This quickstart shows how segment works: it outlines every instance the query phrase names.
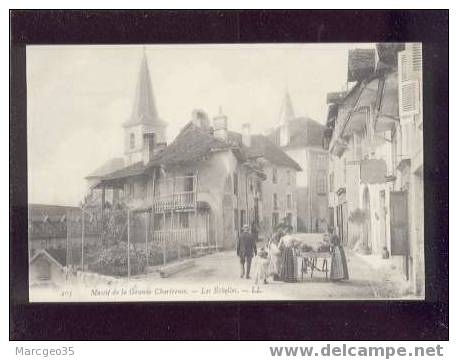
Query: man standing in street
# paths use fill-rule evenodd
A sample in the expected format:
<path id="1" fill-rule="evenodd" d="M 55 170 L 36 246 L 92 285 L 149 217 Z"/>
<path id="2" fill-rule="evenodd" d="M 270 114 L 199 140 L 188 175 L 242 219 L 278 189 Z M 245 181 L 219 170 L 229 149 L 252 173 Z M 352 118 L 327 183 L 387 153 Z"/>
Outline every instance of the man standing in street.
<path id="1" fill-rule="evenodd" d="M 246 278 L 249 279 L 252 258 L 257 254 L 257 250 L 255 240 L 252 234 L 249 233 L 249 225 L 243 225 L 242 232 L 239 237 L 237 244 L 237 254 L 240 259 L 241 269 L 241 273 L 240 277 L 243 278 L 246 274 Z M 246 264 L 246 273 L 245 270 L 245 262 Z"/>

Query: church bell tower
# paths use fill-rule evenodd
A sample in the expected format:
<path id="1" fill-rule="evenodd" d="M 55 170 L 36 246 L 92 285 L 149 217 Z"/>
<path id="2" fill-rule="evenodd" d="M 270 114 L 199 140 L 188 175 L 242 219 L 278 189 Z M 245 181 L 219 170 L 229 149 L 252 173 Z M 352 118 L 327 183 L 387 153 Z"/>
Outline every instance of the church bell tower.
<path id="1" fill-rule="evenodd" d="M 142 161 L 142 155 L 144 151 L 145 143 L 145 134 L 154 134 L 155 143 L 166 143 L 166 132 L 167 124 L 159 117 L 155 101 L 146 54 L 144 51 L 140 68 L 132 111 L 131 115 L 123 125 L 124 129 L 124 150 L 125 164 L 130 165 L 137 162 Z"/>

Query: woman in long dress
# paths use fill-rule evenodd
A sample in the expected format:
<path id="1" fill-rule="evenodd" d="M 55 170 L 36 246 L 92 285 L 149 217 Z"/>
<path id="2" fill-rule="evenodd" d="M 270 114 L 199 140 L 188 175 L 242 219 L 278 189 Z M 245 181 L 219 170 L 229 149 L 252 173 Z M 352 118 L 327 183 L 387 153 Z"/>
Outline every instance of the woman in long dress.
<path id="1" fill-rule="evenodd" d="M 296 258 L 294 252 L 294 239 L 291 235 L 287 234 L 281 238 L 279 247 L 282 252 L 281 270 L 280 275 L 280 279 L 285 282 L 297 282 L 297 263 Z"/>
<path id="2" fill-rule="evenodd" d="M 346 256 L 337 231 L 335 231 L 331 236 L 332 256 L 330 278 L 333 281 L 348 280 L 349 278 Z"/>
<path id="3" fill-rule="evenodd" d="M 282 253 L 279 247 L 279 243 L 281 236 L 282 232 L 278 232 L 273 234 L 272 238 L 268 245 L 270 261 L 269 267 L 269 273 L 273 278 L 274 281 L 278 281 L 280 274 L 282 257 Z"/>

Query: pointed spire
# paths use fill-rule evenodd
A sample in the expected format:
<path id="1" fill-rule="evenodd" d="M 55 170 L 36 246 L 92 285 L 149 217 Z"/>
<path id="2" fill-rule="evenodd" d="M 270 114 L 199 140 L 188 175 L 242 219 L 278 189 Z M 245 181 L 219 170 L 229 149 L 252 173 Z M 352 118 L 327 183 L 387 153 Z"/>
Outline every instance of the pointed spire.
<path id="1" fill-rule="evenodd" d="M 162 123 L 158 115 L 149 71 L 145 47 L 143 47 L 143 53 L 135 95 L 133 106 L 133 110 L 130 118 L 125 124 L 125 126 L 129 126 L 139 124 L 157 125 Z"/>
<path id="2" fill-rule="evenodd" d="M 287 124 L 287 123 L 295 118 L 294 110 L 288 88 L 287 86 L 285 93 L 285 96 L 282 103 L 280 111 L 280 115 L 279 118 L 280 124 Z"/>

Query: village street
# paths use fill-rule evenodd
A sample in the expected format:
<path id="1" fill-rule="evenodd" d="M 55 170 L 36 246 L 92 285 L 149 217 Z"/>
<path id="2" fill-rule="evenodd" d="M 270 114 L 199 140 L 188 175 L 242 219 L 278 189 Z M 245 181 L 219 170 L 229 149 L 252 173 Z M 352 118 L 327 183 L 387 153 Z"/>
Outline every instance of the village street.
<path id="1" fill-rule="evenodd" d="M 370 299 L 391 298 L 400 296 L 395 289 L 394 279 L 390 277 L 390 272 L 383 268 L 377 268 L 370 265 L 371 259 L 347 250 L 347 256 L 350 280 L 339 282 L 334 282 L 326 280 L 324 272 L 315 271 L 312 279 L 309 272 L 303 277 L 299 276 L 297 283 L 287 283 L 279 281 L 269 281 L 268 285 L 259 284 L 259 288 L 255 286 L 254 275 L 254 263 L 252 267 L 251 279 L 243 279 L 239 278 L 240 270 L 239 259 L 233 249 L 204 256 L 194 259 L 194 265 L 190 268 L 177 273 L 167 278 L 161 278 L 156 274 L 137 280 L 141 282 L 147 281 L 161 287 L 179 287 L 187 284 L 193 287 L 195 296 L 202 295 L 202 289 L 211 289 L 208 294 L 211 300 L 214 295 L 220 295 L 214 293 L 215 286 L 225 292 L 229 288 L 240 290 L 239 297 L 245 295 L 248 301 L 253 298 L 268 299 L 310 300 L 317 299 L 325 300 L 358 299 Z"/>
<path id="2" fill-rule="evenodd" d="M 31 297 L 35 302 L 57 297 L 62 301 L 70 301 L 74 299 L 82 301 L 226 301 L 299 300 L 325 300 L 372 299 L 376 300 L 402 298 L 408 295 L 402 285 L 405 281 L 399 278 L 387 262 L 376 256 L 364 256 L 347 249 L 346 253 L 350 279 L 348 281 L 334 282 L 327 279 L 324 272 L 315 271 L 312 278 L 309 270 L 304 276 L 298 275 L 298 282 L 291 283 L 269 280 L 267 284 L 255 284 L 255 275 L 256 259 L 252 263 L 251 279 L 240 278 L 240 266 L 239 259 L 234 250 L 222 251 L 169 264 L 171 266 L 188 263 L 189 266 L 166 277 L 160 277 L 160 266 L 146 274 L 112 280 L 107 283 L 99 283 L 91 281 L 56 289 L 50 288 L 40 288 L 31 290 Z M 323 234 L 294 234 L 298 238 L 314 241 L 320 238 Z M 321 269 L 321 259 L 316 265 Z M 258 249 L 263 245 L 258 242 Z"/>

